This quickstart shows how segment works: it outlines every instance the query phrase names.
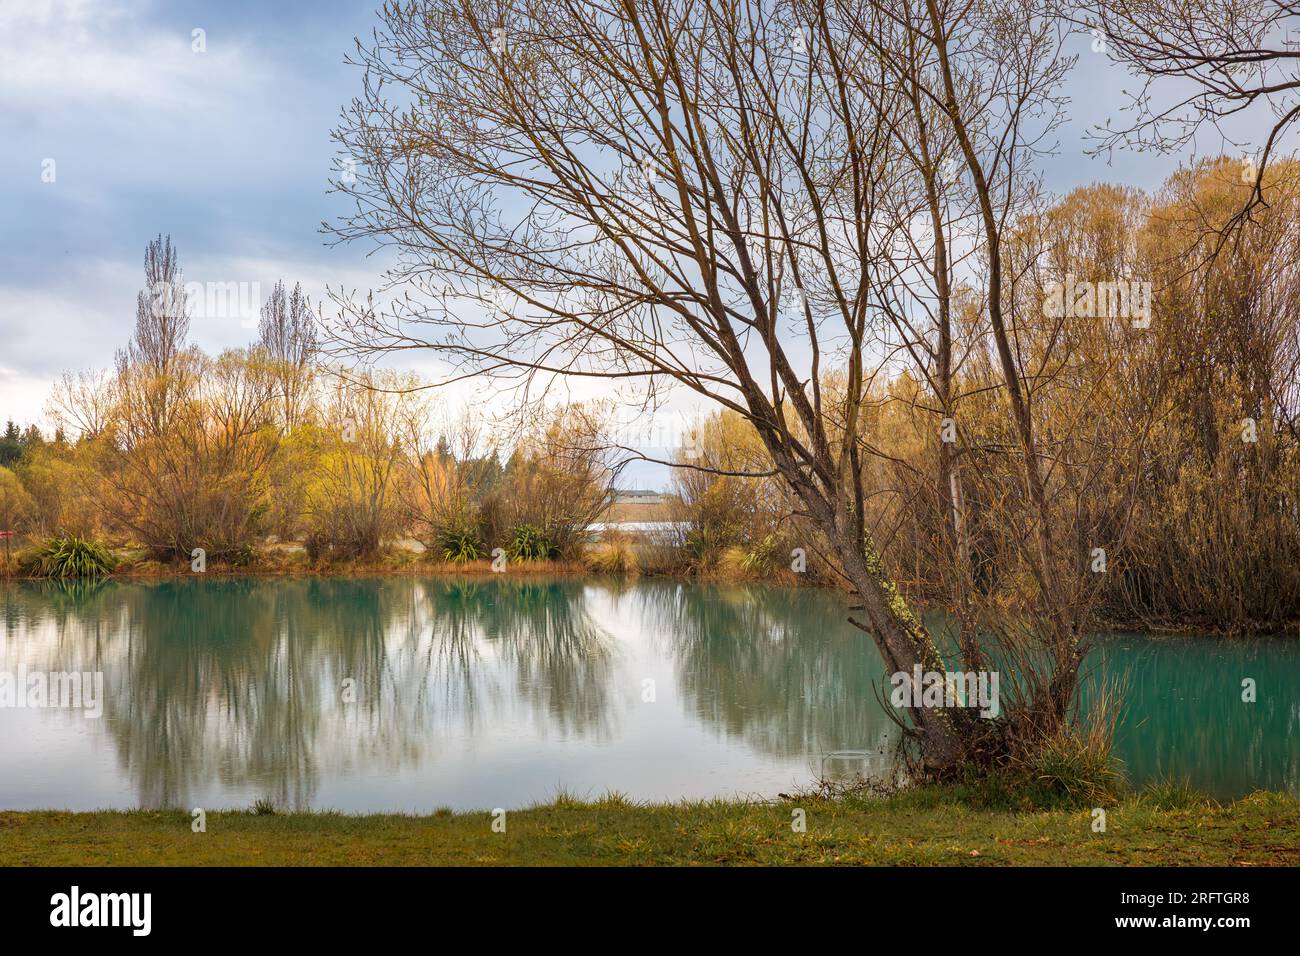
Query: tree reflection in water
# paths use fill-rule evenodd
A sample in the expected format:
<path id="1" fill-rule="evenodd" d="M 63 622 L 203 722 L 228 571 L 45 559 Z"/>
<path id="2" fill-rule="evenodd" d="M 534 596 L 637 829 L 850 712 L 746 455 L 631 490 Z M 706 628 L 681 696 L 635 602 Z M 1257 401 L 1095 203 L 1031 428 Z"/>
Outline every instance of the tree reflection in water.
<path id="1" fill-rule="evenodd" d="M 392 797 L 392 780 L 405 779 L 410 793 L 468 800 L 478 777 L 537 794 L 573 778 L 657 793 L 660 798 L 744 790 L 740 782 L 810 780 L 830 751 L 891 749 L 898 732 L 877 700 L 885 670 L 871 642 L 847 625 L 842 599 L 820 590 L 655 581 L 579 581 L 493 576 L 473 578 L 394 577 L 303 579 L 190 578 L 156 583 L 116 581 L 92 585 L 0 582 L 0 670 L 103 671 L 105 686 L 104 719 L 78 723 L 74 735 L 44 736 L 31 720 L 77 720 L 67 712 L 17 716 L 0 709 L 0 766 L 40 767 L 45 757 L 66 766 L 70 738 L 112 748 L 119 774 L 109 786 L 130 785 L 141 807 L 192 806 L 199 795 L 236 806 L 264 796 L 287 808 L 317 806 L 322 786 L 362 781 L 346 799 L 353 806 L 392 808 L 422 797 Z M 1300 786 L 1300 756 L 1293 745 L 1300 716 L 1291 688 L 1300 686 L 1300 652 L 1288 641 L 1161 640 L 1119 636 L 1101 639 L 1086 668 L 1103 676 L 1128 675 L 1116 748 L 1137 782 L 1172 773 L 1217 796 Z M 651 708 L 638 700 L 646 668 L 676 685 Z M 1258 681 L 1258 701 L 1241 702 L 1241 678 Z M 67 805 L 68 784 L 34 791 Z M 6 722 L 38 729 L 31 741 L 9 731 Z M 883 758 L 863 768 L 848 761 L 837 770 L 882 770 Z"/>
<path id="2" fill-rule="evenodd" d="M 7 669 L 100 670 L 105 673 L 104 729 L 136 785 L 141 807 L 187 806 L 192 793 L 217 779 L 225 790 L 245 790 L 294 808 L 311 806 L 321 774 L 373 773 L 428 761 L 448 736 L 491 732 L 492 714 L 526 702 L 548 728 L 570 734 L 605 733 L 609 723 L 607 688 L 612 641 L 584 609 L 582 589 L 552 584 L 400 578 L 280 580 L 217 578 L 70 588 L 24 582 L 0 586 L 0 611 L 5 637 L 0 665 Z M 356 702 L 344 701 L 349 686 Z"/>
<path id="3" fill-rule="evenodd" d="M 891 748 L 899 733 L 880 706 L 873 685 L 885 675 L 881 658 L 871 642 L 845 624 L 845 608 L 839 598 L 821 590 L 776 588 L 748 585 L 689 585 L 657 581 L 636 591 L 656 632 L 671 636 L 677 682 L 698 717 L 721 731 L 741 738 L 759 751 L 779 757 L 816 759 L 824 753 L 850 749 Z"/>

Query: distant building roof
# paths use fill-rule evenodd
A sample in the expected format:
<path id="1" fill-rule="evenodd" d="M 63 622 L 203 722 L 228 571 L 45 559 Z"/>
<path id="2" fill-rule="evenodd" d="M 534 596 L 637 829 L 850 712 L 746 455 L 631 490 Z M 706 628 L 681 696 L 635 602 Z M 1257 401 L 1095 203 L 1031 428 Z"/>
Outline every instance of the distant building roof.
<path id="1" fill-rule="evenodd" d="M 615 503 L 659 503 L 669 500 L 668 493 L 659 491 L 642 489 L 615 490 L 614 497 Z"/>

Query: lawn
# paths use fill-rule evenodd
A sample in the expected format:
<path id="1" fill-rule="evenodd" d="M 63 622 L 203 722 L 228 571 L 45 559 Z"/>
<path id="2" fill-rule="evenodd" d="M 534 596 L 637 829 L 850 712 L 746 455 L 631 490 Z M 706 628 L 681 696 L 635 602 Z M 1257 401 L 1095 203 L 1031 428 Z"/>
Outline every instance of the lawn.
<path id="1" fill-rule="evenodd" d="M 588 803 L 567 799 L 506 813 L 505 832 L 494 832 L 490 812 L 438 813 L 428 816 L 291 813 L 258 815 L 247 811 L 209 812 L 205 832 L 193 833 L 191 815 L 182 811 L 0 812 L 0 865 L 673 865 L 1300 865 L 1300 798 L 1263 792 L 1223 806 L 1203 801 L 1173 808 L 1136 797 L 1106 809 L 1106 832 L 1095 832 L 1090 809 L 1014 811 L 970 808 L 940 792 L 924 790 L 889 799 L 829 801 L 809 798 L 775 803 L 708 803 L 636 806 L 616 796 Z M 804 811 L 806 832 L 794 832 L 795 810 Z"/>

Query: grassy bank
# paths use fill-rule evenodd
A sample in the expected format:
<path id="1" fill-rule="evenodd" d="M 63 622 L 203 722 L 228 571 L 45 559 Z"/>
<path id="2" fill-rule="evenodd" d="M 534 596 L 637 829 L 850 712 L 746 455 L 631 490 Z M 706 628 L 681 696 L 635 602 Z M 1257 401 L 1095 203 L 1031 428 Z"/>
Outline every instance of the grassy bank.
<path id="1" fill-rule="evenodd" d="M 181 811 L 71 812 L 0 812 L 0 865 L 786 865 L 1300 865 L 1300 798 L 1262 792 L 1224 806 L 1201 800 L 1174 807 L 1142 796 L 1108 808 L 1105 833 L 1094 832 L 1091 810 L 1014 812 L 969 808 L 939 790 L 924 789 L 886 800 L 796 800 L 771 804 L 722 802 L 637 806 L 615 796 L 587 804 L 569 799 L 506 814 L 506 833 L 493 832 L 489 812 L 427 815 L 257 814 L 236 811 L 206 814 L 206 833 L 192 833 L 190 814 Z M 806 813 L 806 833 L 791 831 L 795 808 Z"/>

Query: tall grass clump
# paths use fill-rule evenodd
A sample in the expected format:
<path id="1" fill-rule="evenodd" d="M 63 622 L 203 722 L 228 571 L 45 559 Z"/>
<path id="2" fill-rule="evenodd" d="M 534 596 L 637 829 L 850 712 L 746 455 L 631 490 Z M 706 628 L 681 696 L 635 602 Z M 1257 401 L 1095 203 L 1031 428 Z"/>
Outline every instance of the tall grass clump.
<path id="1" fill-rule="evenodd" d="M 622 575 L 636 574 L 641 569 L 633 543 L 625 536 L 611 533 L 585 553 L 584 562 L 591 571 L 601 574 Z"/>
<path id="2" fill-rule="evenodd" d="M 1020 802 L 1043 808 L 1101 806 L 1117 802 L 1127 790 L 1127 781 L 1122 766 L 1113 749 L 1116 725 L 1126 688 L 1124 680 L 1111 680 L 1096 683 L 1087 706 L 1082 705 L 1083 695 L 1077 698 L 1071 718 L 1059 724 L 1048 734 L 1020 734 L 1000 774 L 1012 793 L 1020 796 Z"/>
<path id="3" fill-rule="evenodd" d="M 29 576 L 62 579 L 76 579 L 95 578 L 111 574 L 117 564 L 113 556 L 103 545 L 75 534 L 62 534 L 56 536 L 23 557 L 20 562 L 21 570 Z"/>
<path id="4" fill-rule="evenodd" d="M 771 573 L 778 565 L 778 560 L 782 552 L 782 543 L 775 534 L 770 533 L 763 536 L 751 544 L 745 552 L 741 562 L 742 569 L 751 575 L 765 575 Z"/>
<path id="5" fill-rule="evenodd" d="M 542 529 L 530 524 L 521 524 L 514 527 L 506 550 L 512 560 L 521 561 L 539 561 L 558 556 Z"/>
<path id="6" fill-rule="evenodd" d="M 1199 808 L 1210 802 L 1206 796 L 1195 789 L 1188 778 L 1166 775 L 1148 783 L 1139 794 L 1140 801 L 1159 810 L 1178 810 Z"/>
<path id="7" fill-rule="evenodd" d="M 487 557 L 487 550 L 477 529 L 465 524 L 443 528 L 438 537 L 437 546 L 444 560 L 454 564 L 467 564 Z"/>
<path id="8" fill-rule="evenodd" d="M 1113 754 L 1109 735 L 1095 725 L 1087 728 L 1065 727 L 1056 735 L 1041 742 L 1036 751 L 1026 759 L 1012 765 L 1011 779 L 1036 806 L 1047 807 L 1062 806 L 1098 806 L 1117 802 L 1125 788 L 1125 777 Z"/>

